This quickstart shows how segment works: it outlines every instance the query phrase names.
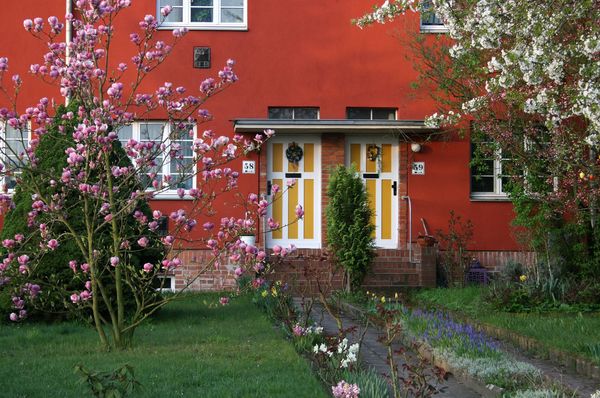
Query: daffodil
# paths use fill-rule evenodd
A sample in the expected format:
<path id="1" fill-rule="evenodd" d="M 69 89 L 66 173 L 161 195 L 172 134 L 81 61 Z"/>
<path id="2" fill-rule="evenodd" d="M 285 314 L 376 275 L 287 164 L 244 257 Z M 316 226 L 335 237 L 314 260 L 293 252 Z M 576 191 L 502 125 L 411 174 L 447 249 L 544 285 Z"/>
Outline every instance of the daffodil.
<path id="1" fill-rule="evenodd" d="M 525 275 L 521 275 L 519 278 L 519 279 L 521 282 L 525 282 L 527 280 L 527 276 Z"/>

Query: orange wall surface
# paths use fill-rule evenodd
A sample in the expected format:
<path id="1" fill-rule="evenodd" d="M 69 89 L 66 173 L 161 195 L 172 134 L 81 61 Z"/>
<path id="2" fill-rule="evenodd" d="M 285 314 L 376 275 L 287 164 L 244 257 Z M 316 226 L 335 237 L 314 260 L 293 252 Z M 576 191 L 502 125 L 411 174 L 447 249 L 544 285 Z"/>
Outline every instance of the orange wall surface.
<path id="1" fill-rule="evenodd" d="M 411 85 L 417 78 L 410 52 L 403 44 L 419 31 L 419 16 L 411 13 L 393 24 L 378 25 L 362 30 L 351 24 L 351 20 L 371 9 L 374 0 L 330 0 L 315 2 L 303 0 L 248 0 L 248 31 L 191 31 L 174 50 L 168 60 L 149 76 L 141 92 L 152 92 L 165 81 L 187 87 L 190 94 L 198 93 L 199 84 L 204 78 L 215 75 L 229 57 L 237 61 L 235 69 L 241 80 L 205 104 L 214 116 L 214 120 L 199 127 L 199 131 L 210 127 L 220 134 L 233 134 L 231 120 L 241 118 L 266 118 L 268 106 L 319 106 L 321 119 L 345 119 L 347 107 L 393 107 L 398 109 L 398 119 L 421 120 L 436 109 L 427 92 L 412 90 Z M 419 218 L 425 218 L 431 231 L 446 228 L 450 209 L 475 224 L 475 236 L 472 248 L 480 250 L 514 250 L 518 248 L 511 235 L 512 206 L 508 203 L 471 202 L 469 198 L 469 143 L 465 139 L 427 143 L 422 153 L 410 154 L 410 161 L 425 161 L 426 176 L 408 176 L 408 191 L 413 203 L 413 237 L 422 230 Z M 2 4 L 5 17 L 0 27 L 0 56 L 10 57 L 8 79 L 12 73 L 20 73 L 26 84 L 18 104 L 20 112 L 44 95 L 59 103 L 63 101 L 56 88 L 41 83 L 27 73 L 30 63 L 40 63 L 45 47 L 22 28 L 22 19 L 40 16 L 45 19 L 51 15 L 64 16 L 64 0 L 23 0 Z M 156 14 L 155 0 L 133 0 L 133 6 L 122 13 L 116 23 L 116 35 L 111 56 L 114 63 L 123 62 L 129 63 L 136 47 L 129 41 L 129 33 L 139 31 L 137 23 L 146 14 Z M 192 55 L 194 46 L 208 46 L 212 52 L 212 66 L 210 70 L 194 69 Z M 241 175 L 240 184 L 243 192 L 256 191 L 259 175 Z M 180 207 L 181 201 L 158 201 L 153 206 L 164 211 Z M 217 204 L 217 209 L 228 215 L 234 201 L 227 199 Z M 171 30 L 158 32 L 158 37 L 166 41 L 172 38 Z M 6 106 L 6 100 L 1 98 L 0 106 Z"/>

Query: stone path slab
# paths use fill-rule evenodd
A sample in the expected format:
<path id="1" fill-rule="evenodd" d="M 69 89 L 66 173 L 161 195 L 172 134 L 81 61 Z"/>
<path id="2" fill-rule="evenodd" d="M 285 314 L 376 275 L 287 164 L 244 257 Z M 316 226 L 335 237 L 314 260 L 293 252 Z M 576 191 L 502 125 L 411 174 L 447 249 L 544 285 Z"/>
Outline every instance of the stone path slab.
<path id="1" fill-rule="evenodd" d="M 362 344 L 360 354 L 361 361 L 369 367 L 371 367 L 378 373 L 389 377 L 389 367 L 387 361 L 387 354 L 386 347 L 381 344 L 378 340 L 382 333 L 375 327 L 370 326 L 365 333 Z M 449 375 L 447 380 L 442 384 L 445 388 L 443 392 L 435 395 L 436 397 L 453 398 L 474 398 L 482 396 L 461 382 L 451 375 Z M 338 328 L 335 319 L 319 304 L 315 303 L 311 317 L 314 320 L 323 327 L 326 333 L 332 335 L 337 334 Z M 342 314 L 342 320 L 344 328 L 356 327 L 356 331 L 348 335 L 348 339 L 351 344 L 358 341 L 360 337 L 359 333 L 364 330 L 364 324 L 362 325 L 358 322 L 345 314 Z M 402 364 L 404 363 L 398 355 L 397 360 L 399 371 L 402 371 Z M 396 344 L 392 347 L 396 350 L 401 348 L 400 344 Z"/>

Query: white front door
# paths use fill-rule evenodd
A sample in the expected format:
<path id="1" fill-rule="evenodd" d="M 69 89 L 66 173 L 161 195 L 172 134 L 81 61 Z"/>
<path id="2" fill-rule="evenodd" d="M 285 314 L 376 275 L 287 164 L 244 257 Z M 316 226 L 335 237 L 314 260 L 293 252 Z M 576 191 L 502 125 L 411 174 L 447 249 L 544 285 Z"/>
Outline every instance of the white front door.
<path id="1" fill-rule="evenodd" d="M 320 136 L 311 135 L 287 136 L 282 134 L 275 136 L 268 141 L 267 148 L 267 188 L 269 199 L 272 203 L 267 214 L 280 224 L 282 228 L 268 233 L 266 242 L 268 247 L 276 245 L 286 246 L 293 244 L 300 248 L 321 248 L 321 151 Z M 303 206 L 304 216 L 302 220 L 296 222 L 295 208 L 299 204 Z M 281 190 L 277 193 L 271 192 L 273 185 L 279 186 Z M 292 188 L 287 188 L 287 183 L 296 179 L 296 183 Z M 300 159 L 294 159 L 294 154 L 297 158 L 301 150 Z M 291 147 L 295 147 L 292 151 L 287 151 Z"/>
<path id="2" fill-rule="evenodd" d="M 373 214 L 372 220 L 376 228 L 374 236 L 376 246 L 383 248 L 398 248 L 398 186 L 399 152 L 398 139 L 382 137 L 381 136 L 367 137 L 347 136 L 346 143 L 346 162 L 347 166 L 353 165 L 365 183 L 370 204 Z"/>

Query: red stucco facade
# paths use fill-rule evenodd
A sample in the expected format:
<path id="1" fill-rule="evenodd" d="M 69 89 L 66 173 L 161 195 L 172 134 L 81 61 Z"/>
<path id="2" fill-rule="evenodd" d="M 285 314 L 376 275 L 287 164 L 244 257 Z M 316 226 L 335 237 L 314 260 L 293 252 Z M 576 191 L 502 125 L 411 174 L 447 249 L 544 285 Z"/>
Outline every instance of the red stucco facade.
<path id="1" fill-rule="evenodd" d="M 404 43 L 419 32 L 419 15 L 411 14 L 396 22 L 361 30 L 351 24 L 350 20 L 369 10 L 373 2 L 369 0 L 338 0 L 313 3 L 302 0 L 248 0 L 248 29 L 239 31 L 192 30 L 174 50 L 169 59 L 152 74 L 142 89 L 152 90 L 167 81 L 196 91 L 203 78 L 216 74 L 228 58 L 234 58 L 240 81 L 208 102 L 206 107 L 214 114 L 214 120 L 199 127 L 200 131 L 209 127 L 220 134 L 233 134 L 233 119 L 266 119 L 269 106 L 294 107 L 319 107 L 320 119 L 345 119 L 347 107 L 397 108 L 397 120 L 422 120 L 437 109 L 426 90 L 416 91 L 410 87 L 417 77 L 410 54 Z M 450 137 L 426 142 L 416 136 L 411 139 L 422 142 L 422 150 L 416 154 L 410 150 L 410 142 L 399 140 L 399 172 L 398 249 L 405 250 L 409 232 L 407 205 L 401 196 L 410 196 L 412 204 L 412 238 L 422 232 L 421 218 L 426 220 L 430 232 L 446 228 L 450 210 L 473 222 L 475 235 L 470 249 L 476 251 L 517 253 L 521 248 L 513 237 L 510 222 L 513 217 L 512 206 L 508 201 L 473 201 L 470 196 L 470 146 L 468 138 Z M 45 46 L 23 30 L 22 21 L 26 18 L 54 15 L 62 17 L 65 12 L 65 1 L 22 0 L 3 4 L 5 18 L 0 26 L 0 55 L 10 58 L 10 73 L 20 73 L 24 80 L 24 88 L 18 103 L 20 111 L 44 95 L 59 103 L 63 101 L 56 88 L 46 85 L 27 73 L 30 64 L 39 63 Z M 122 13 L 116 23 L 117 34 L 113 44 L 112 60 L 116 63 L 129 61 L 135 49 L 128 38 L 130 32 L 136 31 L 138 21 L 146 14 L 156 14 L 156 0 L 136 0 L 131 7 Z M 265 156 L 256 156 L 259 172 L 240 177 L 240 189 L 245 192 L 265 192 Z M 193 68 L 193 49 L 196 45 L 210 47 L 212 52 L 212 68 L 207 70 Z M 166 212 L 183 206 L 180 200 L 153 201 L 153 207 Z M 410 168 L 413 161 L 425 162 L 426 175 L 411 175 Z M 231 204 L 226 200 L 216 205 L 219 214 L 230 214 Z M 172 31 L 164 29 L 158 33 L 169 41 Z M 328 139 L 326 132 L 321 132 L 323 146 Z M 342 136 L 338 149 L 344 151 Z M 8 105 L 1 98 L 0 107 Z M 344 161 L 342 155 L 334 161 Z M 234 167 L 242 166 L 239 160 Z"/>

